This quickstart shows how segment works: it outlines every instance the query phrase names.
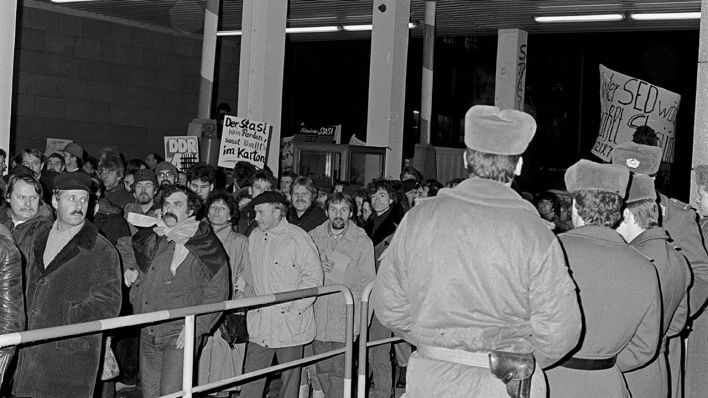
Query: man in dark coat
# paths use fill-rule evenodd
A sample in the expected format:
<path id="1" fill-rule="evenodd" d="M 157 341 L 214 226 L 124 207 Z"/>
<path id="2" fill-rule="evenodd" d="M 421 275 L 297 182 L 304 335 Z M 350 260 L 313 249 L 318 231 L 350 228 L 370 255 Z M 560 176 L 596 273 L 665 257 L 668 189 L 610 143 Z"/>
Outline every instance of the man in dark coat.
<path id="1" fill-rule="evenodd" d="M 291 185 L 291 191 L 292 207 L 288 208 L 287 219 L 289 223 L 296 225 L 309 232 L 327 220 L 327 216 L 323 210 L 318 206 L 315 200 L 318 193 L 317 188 L 311 178 L 305 177 L 298 177 Z"/>
<path id="2" fill-rule="evenodd" d="M 50 229 L 44 229 L 35 236 L 28 259 L 26 291 L 27 317 L 28 330 L 66 325 L 114 317 L 118 315 L 121 303 L 120 261 L 116 250 L 85 217 L 87 213 L 91 180 L 85 173 L 68 173 L 59 175 L 55 181 L 56 190 L 52 202 L 57 214 L 57 219 Z M 96 333 L 21 347 L 12 394 L 19 397 L 48 398 L 56 397 L 89 398 L 93 396 L 102 357 L 102 333 Z"/>

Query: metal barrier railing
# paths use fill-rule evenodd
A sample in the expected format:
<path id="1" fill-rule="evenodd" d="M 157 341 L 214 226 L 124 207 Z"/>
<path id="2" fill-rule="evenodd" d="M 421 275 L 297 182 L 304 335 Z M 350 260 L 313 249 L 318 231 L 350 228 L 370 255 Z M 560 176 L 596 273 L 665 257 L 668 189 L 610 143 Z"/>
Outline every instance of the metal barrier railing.
<path id="1" fill-rule="evenodd" d="M 368 348 L 381 345 L 404 341 L 399 337 L 393 337 L 372 342 L 368 342 L 368 323 L 369 299 L 375 282 L 370 282 L 365 288 L 362 294 L 360 312 L 360 331 L 359 340 L 357 394 L 357 398 L 366 398 L 367 386 L 366 380 L 367 376 L 367 360 Z"/>
<path id="2" fill-rule="evenodd" d="M 314 362 L 343 353 L 345 354 L 344 391 L 343 398 L 351 398 L 352 386 L 354 303 L 350 290 L 342 285 L 329 285 L 320 287 L 290 291 L 229 301 L 120 317 L 74 324 L 0 335 L 0 348 L 38 341 L 87 334 L 131 326 L 136 326 L 185 317 L 185 336 L 183 368 L 183 390 L 162 397 L 186 397 L 191 398 L 193 393 L 206 391 L 281 370 Z M 266 368 L 238 376 L 194 387 L 192 378 L 193 374 L 195 347 L 195 319 L 196 315 L 218 312 L 250 307 L 267 305 L 330 294 L 339 292 L 344 295 L 346 306 L 345 348 L 335 350 Z"/>

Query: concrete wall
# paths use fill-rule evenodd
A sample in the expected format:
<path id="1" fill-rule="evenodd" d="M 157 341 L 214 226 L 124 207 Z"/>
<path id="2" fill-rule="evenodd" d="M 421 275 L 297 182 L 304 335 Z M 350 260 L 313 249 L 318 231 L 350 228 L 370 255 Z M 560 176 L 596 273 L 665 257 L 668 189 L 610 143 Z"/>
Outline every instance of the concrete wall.
<path id="1" fill-rule="evenodd" d="M 102 147 L 115 146 L 128 158 L 143 158 L 147 152 L 163 152 L 163 135 L 185 135 L 188 123 L 196 116 L 200 81 L 201 37 L 180 34 L 80 15 L 71 15 L 44 7 L 23 6 L 19 12 L 16 51 L 12 136 L 10 153 L 17 153 L 27 147 L 35 147 L 43 151 L 48 137 L 73 139 L 94 156 Z M 218 86 L 215 90 L 215 102 L 228 101 L 235 110 L 237 94 L 238 41 L 219 42 Z"/>

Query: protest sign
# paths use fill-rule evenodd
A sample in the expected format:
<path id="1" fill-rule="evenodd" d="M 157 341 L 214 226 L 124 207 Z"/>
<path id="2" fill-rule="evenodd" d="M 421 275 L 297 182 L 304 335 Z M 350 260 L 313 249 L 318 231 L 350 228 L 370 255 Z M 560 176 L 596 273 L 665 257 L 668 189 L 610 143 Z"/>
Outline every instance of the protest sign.
<path id="1" fill-rule="evenodd" d="M 339 144 L 341 139 L 341 125 L 327 126 L 313 128 L 309 128 L 302 124 L 294 137 L 294 142 L 303 143 L 320 143 L 333 144 L 331 143 Z"/>
<path id="2" fill-rule="evenodd" d="M 230 116 L 226 115 L 224 121 L 219 156 L 218 167 L 232 168 L 238 161 L 245 161 L 254 165 L 259 168 L 263 168 L 266 163 L 272 127 L 268 123 L 237 117 Z"/>
<path id="3" fill-rule="evenodd" d="M 49 156 L 53 153 L 61 153 L 64 148 L 68 143 L 72 143 L 74 141 L 68 139 L 46 138 L 46 146 L 44 154 L 45 156 Z"/>
<path id="4" fill-rule="evenodd" d="M 185 172 L 192 166 L 199 162 L 199 156 L 198 137 L 190 136 L 165 136 L 164 140 L 165 160 L 173 165 L 179 170 Z"/>
<path id="5" fill-rule="evenodd" d="M 609 161 L 616 145 L 632 140 L 632 135 L 637 127 L 646 125 L 654 129 L 659 138 L 659 144 L 663 150 L 663 162 L 673 162 L 675 129 L 676 118 L 679 107 L 681 96 L 645 81 L 622 74 L 600 65 L 600 87 L 601 119 L 598 137 L 592 149 L 592 153 L 605 161 Z"/>
<path id="6" fill-rule="evenodd" d="M 293 169 L 294 150 L 293 141 L 293 136 L 282 138 L 281 142 L 280 159 L 280 164 L 281 170 Z"/>

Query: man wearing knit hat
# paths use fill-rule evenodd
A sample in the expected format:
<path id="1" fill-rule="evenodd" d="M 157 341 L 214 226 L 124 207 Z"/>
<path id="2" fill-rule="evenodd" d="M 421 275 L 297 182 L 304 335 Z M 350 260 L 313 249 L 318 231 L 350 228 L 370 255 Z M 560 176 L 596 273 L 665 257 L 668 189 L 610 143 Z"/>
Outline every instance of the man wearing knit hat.
<path id="1" fill-rule="evenodd" d="M 541 369 L 560 361 L 576 344 L 581 332 L 581 318 L 574 284 L 569 275 L 559 242 L 542 221 L 533 205 L 526 201 L 510 187 L 515 175 L 520 175 L 523 154 L 537 129 L 534 119 L 526 113 L 489 106 L 474 106 L 467 113 L 465 119 L 465 162 L 470 177 L 452 189 L 441 189 L 436 197 L 417 204 L 402 220 L 387 251 L 383 253 L 371 300 L 378 320 L 419 348 L 411 356 L 408 364 L 406 393 L 409 398 L 432 397 L 498 397 L 505 396 L 546 397 L 546 386 Z"/>
<path id="2" fill-rule="evenodd" d="M 79 145 L 73 142 L 67 144 L 62 150 L 62 155 L 64 156 L 65 162 L 66 172 L 80 172 L 83 164 L 83 160 L 84 152 L 83 148 Z"/>
<path id="3" fill-rule="evenodd" d="M 656 194 L 653 177 L 636 173 L 632 177 L 621 222 L 616 229 L 630 245 L 652 260 L 658 276 L 662 300 L 663 316 L 661 332 L 662 338 L 659 355 L 647 365 L 637 370 L 625 373 L 625 378 L 632 397 L 663 398 L 670 396 L 670 377 L 680 377 L 680 357 L 671 357 L 676 362 L 671 365 L 672 372 L 668 371 L 666 354 L 667 340 L 678 335 L 684 330 L 688 317 L 688 289 L 692 280 L 692 275 L 686 258 L 670 243 L 668 233 L 659 226 L 659 208 L 656 202 Z M 679 338 L 670 340 L 680 342 Z"/>
<path id="4" fill-rule="evenodd" d="M 155 166 L 155 173 L 160 186 L 166 186 L 173 185 L 177 183 L 178 175 L 178 171 L 176 167 L 170 163 L 165 161 L 162 161 Z"/>
<path id="5" fill-rule="evenodd" d="M 26 269 L 27 329 L 37 329 L 93 321 L 118 316 L 121 304 L 121 293 L 120 262 L 118 254 L 114 247 L 87 218 L 91 180 L 85 173 L 62 173 L 55 178 L 55 189 L 52 204 L 56 211 L 56 220 L 51 228 L 41 229 L 36 235 L 32 255 Z M 98 374 L 99 366 L 103 361 L 103 334 L 96 333 L 21 347 L 12 395 L 22 397 L 93 397 Z"/>
<path id="6" fill-rule="evenodd" d="M 278 192 L 266 191 L 252 199 L 257 227 L 249 236 L 249 250 L 252 276 L 243 278 L 253 283 L 252 290 L 248 287 L 244 290 L 261 296 L 291 290 L 317 287 L 323 284 L 323 270 L 316 244 L 305 231 L 287 221 L 285 198 Z M 248 311 L 247 320 L 249 339 L 243 372 L 251 372 L 271 365 L 274 355 L 282 363 L 302 358 L 304 345 L 313 342 L 316 332 L 313 310 L 314 297 Z M 284 370 L 281 376 L 282 384 L 279 397 L 298 398 L 300 379 L 300 368 Z M 262 398 L 267 378 L 262 377 L 243 385 L 239 397 L 244 398 Z"/>
<path id="7" fill-rule="evenodd" d="M 630 175 L 626 168 L 614 165 L 600 164 L 582 159 L 567 170 L 565 176 L 566 189 L 573 194 L 572 219 L 574 229 L 559 235 L 573 278 L 577 284 L 583 312 L 584 334 L 580 343 L 572 355 L 547 373 L 550 397 L 629 397 L 621 372 L 634 370 L 646 364 L 656 356 L 661 338 L 661 297 L 656 271 L 649 260 L 627 244 L 621 235 L 613 229 L 620 221 Z"/>
<path id="8" fill-rule="evenodd" d="M 152 216 L 156 216 L 156 212 L 159 208 L 154 199 L 158 188 L 157 179 L 155 174 L 152 170 L 144 169 L 139 169 L 134 173 L 133 194 L 136 202 L 127 204 L 124 208 L 124 212 L 126 216 L 130 212 Z"/>

